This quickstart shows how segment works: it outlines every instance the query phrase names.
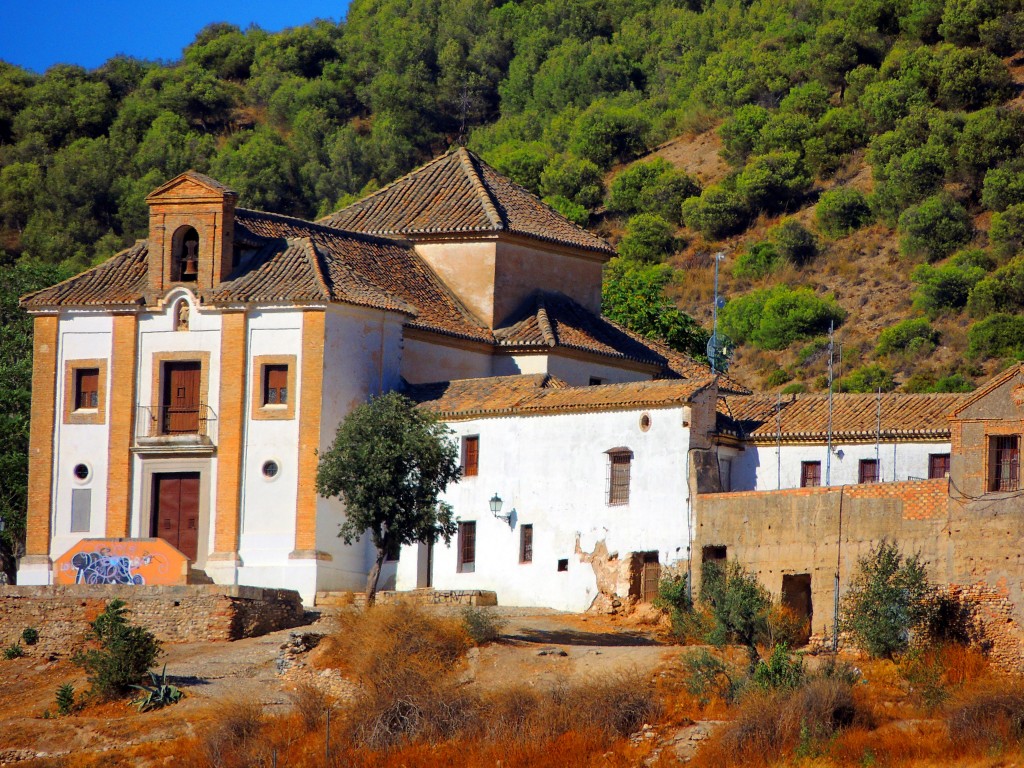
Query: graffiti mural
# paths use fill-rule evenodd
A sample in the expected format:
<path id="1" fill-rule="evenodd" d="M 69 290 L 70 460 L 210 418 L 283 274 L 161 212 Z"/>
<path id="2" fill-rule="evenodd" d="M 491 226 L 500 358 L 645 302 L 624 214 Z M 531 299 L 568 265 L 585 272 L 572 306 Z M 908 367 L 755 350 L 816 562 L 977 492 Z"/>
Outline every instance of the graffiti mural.
<path id="1" fill-rule="evenodd" d="M 144 539 L 83 539 L 57 560 L 54 567 L 54 584 L 118 585 L 135 586 L 186 584 L 188 569 L 188 559 L 163 539 L 148 538 Z"/>

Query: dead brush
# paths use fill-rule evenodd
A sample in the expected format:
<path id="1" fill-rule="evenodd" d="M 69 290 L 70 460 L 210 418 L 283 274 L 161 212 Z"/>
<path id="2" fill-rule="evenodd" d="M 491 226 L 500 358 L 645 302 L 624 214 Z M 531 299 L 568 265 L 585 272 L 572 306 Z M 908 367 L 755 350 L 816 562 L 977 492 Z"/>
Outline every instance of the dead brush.
<path id="1" fill-rule="evenodd" d="M 264 724 L 262 706 L 258 701 L 239 697 L 232 697 L 222 702 L 217 708 L 217 717 L 210 729 L 203 734 L 200 743 L 202 757 L 210 768 L 232 768 L 236 766 L 247 766 L 268 765 L 272 750 L 261 737 Z"/>
<path id="2" fill-rule="evenodd" d="M 947 724 L 951 741 L 963 750 L 988 753 L 1005 749 L 1024 742 L 1024 692 L 1018 680 L 1011 686 L 1004 679 L 998 686 L 994 685 L 967 695 L 949 709 L 947 716 Z"/>
<path id="3" fill-rule="evenodd" d="M 288 694 L 301 723 L 307 732 L 317 731 L 323 725 L 328 711 L 332 709 L 332 701 L 320 688 L 308 683 L 300 683 L 295 690 Z"/>

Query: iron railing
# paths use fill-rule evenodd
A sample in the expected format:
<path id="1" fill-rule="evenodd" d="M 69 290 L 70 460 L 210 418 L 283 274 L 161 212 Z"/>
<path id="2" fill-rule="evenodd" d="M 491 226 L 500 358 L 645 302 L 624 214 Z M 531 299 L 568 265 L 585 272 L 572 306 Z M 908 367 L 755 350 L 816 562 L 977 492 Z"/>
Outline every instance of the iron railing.
<path id="1" fill-rule="evenodd" d="M 136 439 L 151 440 L 166 438 L 194 438 L 207 443 L 215 437 L 216 413 L 206 403 L 194 406 L 175 406 L 171 405 L 151 406 L 137 405 L 136 424 Z"/>

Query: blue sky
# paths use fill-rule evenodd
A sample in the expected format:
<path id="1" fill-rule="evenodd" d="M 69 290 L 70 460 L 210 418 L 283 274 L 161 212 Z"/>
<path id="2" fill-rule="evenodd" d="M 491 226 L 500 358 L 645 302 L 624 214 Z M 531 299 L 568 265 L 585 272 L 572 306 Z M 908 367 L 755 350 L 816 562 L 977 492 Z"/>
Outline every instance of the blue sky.
<path id="1" fill-rule="evenodd" d="M 304 0 L 300 2 L 285 0 L 134 0 L 0 0 L 0 59 L 40 73 L 55 63 L 73 63 L 92 69 L 118 53 L 146 59 L 176 60 L 202 27 L 214 22 L 227 21 L 245 28 L 252 22 L 271 32 L 306 23 L 315 18 L 343 19 L 348 4 L 347 0 Z"/>

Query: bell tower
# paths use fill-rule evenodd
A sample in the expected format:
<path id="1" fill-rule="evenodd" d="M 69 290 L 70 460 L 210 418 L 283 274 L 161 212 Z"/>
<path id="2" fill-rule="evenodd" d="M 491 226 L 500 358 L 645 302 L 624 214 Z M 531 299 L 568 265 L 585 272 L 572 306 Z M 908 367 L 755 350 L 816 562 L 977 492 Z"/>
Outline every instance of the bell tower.
<path id="1" fill-rule="evenodd" d="M 233 251 L 234 211 L 238 195 L 224 185 L 196 171 L 187 171 L 154 190 L 146 199 L 149 209 L 149 290 L 155 300 L 177 285 L 187 285 L 197 292 L 212 288 L 227 278 L 234 266 Z"/>

